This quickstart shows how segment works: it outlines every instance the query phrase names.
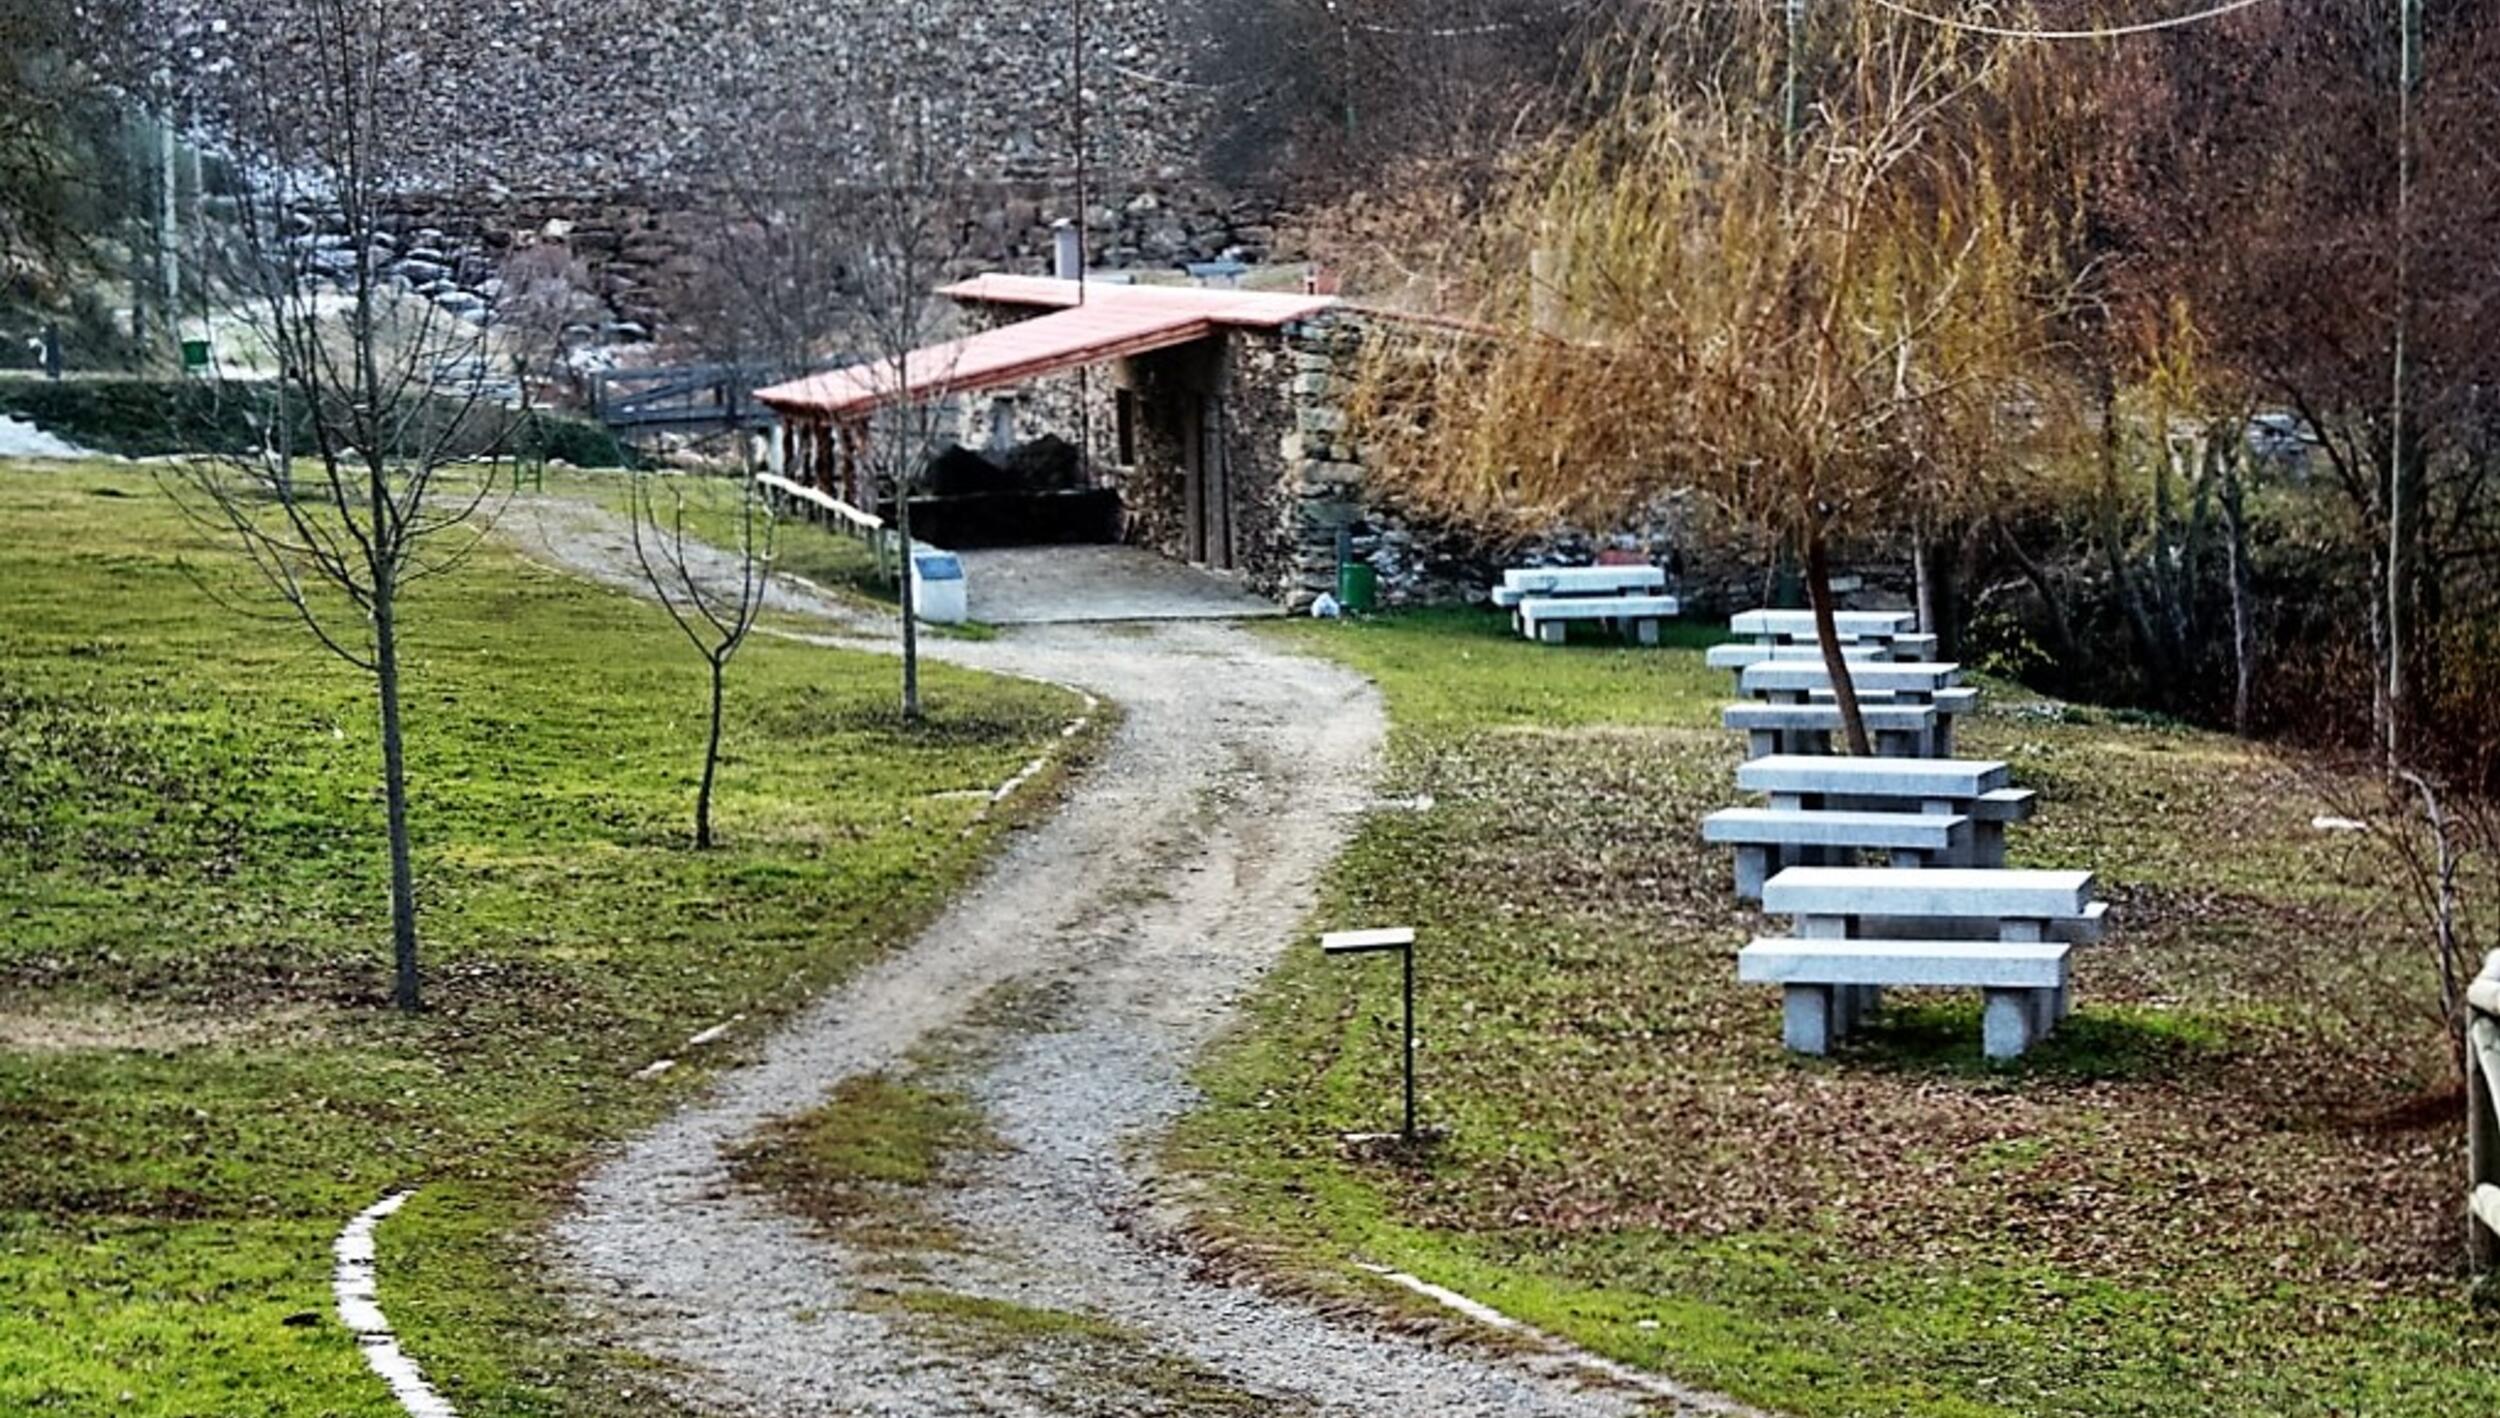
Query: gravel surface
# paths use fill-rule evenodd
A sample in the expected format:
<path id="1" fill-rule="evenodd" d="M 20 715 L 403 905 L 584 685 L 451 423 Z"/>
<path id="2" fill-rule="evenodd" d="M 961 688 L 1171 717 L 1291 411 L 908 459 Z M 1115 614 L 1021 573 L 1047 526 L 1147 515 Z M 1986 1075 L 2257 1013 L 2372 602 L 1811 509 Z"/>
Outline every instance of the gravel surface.
<path id="1" fill-rule="evenodd" d="M 557 1237 L 564 1266 L 584 1303 L 635 1347 L 672 1364 L 689 1399 L 739 1415 L 1140 1413 L 1193 1412 L 1201 1397 L 1146 1386 L 1125 1367 L 905 1327 L 874 1302 L 893 1285 L 889 1257 L 854 1254 L 732 1182 L 723 1153 L 770 1120 L 811 1109 L 844 1077 L 906 1066 L 914 1047 L 954 1032 L 1001 986 L 1033 990 L 1053 1007 L 990 1028 L 969 1087 L 1010 1149 L 943 1205 L 969 1242 L 962 1253 L 926 1256 L 928 1287 L 1099 1317 L 1256 1412 L 1447 1415 L 1613 1414 L 1634 1410 L 1633 1395 L 1582 1384 L 1560 1362 L 1453 1351 L 1204 1275 L 1155 1236 L 1143 1160 L 1155 1133 L 1188 1103 L 1187 1063 L 1306 920 L 1320 874 L 1368 804 L 1384 727 L 1377 693 L 1352 672 L 1282 652 L 1236 625 L 1200 622 L 1140 627 L 1032 626 L 987 643 L 932 642 L 933 657 L 1079 685 L 1122 706 L 1122 727 L 1058 814 L 1007 846 L 995 866 L 914 944 L 813 1005 L 695 1104 L 617 1152 L 590 1174 Z M 539 509 L 536 552 L 613 585 L 634 582 L 631 554 L 603 513 L 580 507 Z M 844 632 L 861 629 L 856 611 L 829 604 Z"/>

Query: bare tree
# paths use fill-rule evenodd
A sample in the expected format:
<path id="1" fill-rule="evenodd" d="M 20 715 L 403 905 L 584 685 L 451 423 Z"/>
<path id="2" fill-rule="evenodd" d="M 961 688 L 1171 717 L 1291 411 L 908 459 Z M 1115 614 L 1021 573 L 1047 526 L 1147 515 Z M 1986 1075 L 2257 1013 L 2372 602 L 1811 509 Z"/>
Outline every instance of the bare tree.
<path id="1" fill-rule="evenodd" d="M 870 394 L 873 414 L 849 415 L 848 442 L 870 499 L 890 498 L 901 559 L 897 576 L 902 615 L 902 712 L 908 722 L 920 719 L 919 629 L 909 569 L 913 550 L 912 501 L 928 463 L 951 441 L 956 425 L 945 396 L 956 358 L 937 285 L 961 271 L 981 202 L 973 170 L 978 148 L 960 112 L 931 98 L 927 78 L 950 64 L 936 5 L 909 0 L 884 8 L 841 50 L 841 64 L 824 82 L 764 98 L 740 160 L 750 175 L 737 219 L 743 235 L 719 269 L 748 315 L 739 342 L 787 363 L 840 350 L 859 362 L 823 377 L 826 387 Z"/>
<path id="2" fill-rule="evenodd" d="M 229 72 L 215 94 L 222 128 L 247 178 L 221 274 L 237 294 L 238 313 L 261 347 L 238 358 L 274 368 L 274 380 L 222 368 L 221 389 L 261 419 L 267 446 L 256 455 L 189 458 L 167 470 L 164 484 L 193 518 L 239 551 L 265 590 L 331 654 L 372 679 L 382 750 L 396 1006 L 420 1007 L 416 885 L 410 838 L 400 650 L 407 588 L 456 567 L 475 546 L 501 478 L 492 450 L 510 415 L 496 404 L 488 318 L 455 316 L 411 292 L 389 270 L 386 215 L 393 186 L 393 141 L 409 124 L 392 86 L 409 19 L 387 0 L 283 0 L 252 21 L 268 29 L 242 51 L 265 59 L 268 72 Z"/>
<path id="3" fill-rule="evenodd" d="M 714 840 L 711 815 L 723 727 L 727 667 L 744 645 L 764 604 L 774 552 L 776 523 L 751 477 L 742 481 L 735 510 L 736 545 L 727 551 L 735 566 L 723 566 L 721 552 L 688 535 L 684 479 L 670 479 L 669 505 L 664 516 L 654 493 L 657 475 L 643 474 L 635 477 L 631 523 L 633 544 L 647 584 L 707 664 L 709 689 L 708 731 L 695 815 L 695 846 L 709 850 Z"/>
<path id="4" fill-rule="evenodd" d="M 2025 449 L 2061 426 L 2044 356 L 2063 284 L 2033 218 L 1993 181 L 1989 151 L 1941 115 L 1986 74 L 1986 58 L 1939 39 L 1868 26 L 1811 131 L 1791 137 L 1763 99 L 1663 82 L 1627 96 L 1601 123 L 1558 144 L 1528 174 L 1443 285 L 1473 296 L 1472 325 L 1493 331 L 1382 344 L 1359 405 L 1382 424 L 1371 441 L 1394 478 L 1427 501 L 1467 513 L 1534 520 L 1619 518 L 1676 489 L 1695 489 L 1800 560 L 1851 751 L 1870 751 L 1849 670 L 1835 631 L 1832 563 L 1836 548 L 1945 523 L 1983 524 L 2025 476 Z"/>

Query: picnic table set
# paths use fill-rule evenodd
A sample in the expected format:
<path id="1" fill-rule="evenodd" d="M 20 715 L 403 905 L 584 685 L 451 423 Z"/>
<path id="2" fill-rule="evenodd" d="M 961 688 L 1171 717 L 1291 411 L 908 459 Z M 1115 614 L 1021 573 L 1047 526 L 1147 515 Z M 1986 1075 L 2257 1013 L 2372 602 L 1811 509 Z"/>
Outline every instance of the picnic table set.
<path id="1" fill-rule="evenodd" d="M 1755 939 L 1739 953 L 1739 979 L 1783 988 L 1785 1045 L 1799 1052 L 1822 1055 L 1877 1010 L 1885 987 L 1974 988 L 1983 992 L 1983 1049 L 1990 1059 L 2015 1058 L 2063 1022 L 2071 1005 L 2071 948 L 2099 939 L 2105 912 L 2088 871 L 2006 868 L 2005 827 L 2032 815 L 2036 795 L 2013 785 L 2005 762 L 1953 758 L 1954 721 L 1976 710 L 1978 690 L 1961 685 L 1959 665 L 1935 660 L 1936 638 L 1917 632 L 1910 611 L 1840 611 L 1835 622 L 1876 756 L 1844 758 L 1831 750 L 1842 723 L 1810 611 L 1755 610 L 1733 618 L 1736 642 L 1712 648 L 1707 662 L 1735 673 L 1741 700 L 1725 708 L 1724 723 L 1747 738 L 1737 785 L 1762 797 L 1762 805 L 1724 809 L 1704 819 L 1704 840 L 1734 848 L 1736 891 L 1793 922 L 1790 935 Z"/>
<path id="2" fill-rule="evenodd" d="M 1593 622 L 1610 628 L 1627 640 L 1649 647 L 1659 644 L 1661 622 L 1679 615 L 1680 600 L 1667 592 L 1664 569 L 1648 564 L 1520 568 L 1507 570 L 1491 596 L 1495 605 L 1512 610 L 1514 627 L 1528 639 L 1549 645 L 1562 645 L 1572 622 Z"/>

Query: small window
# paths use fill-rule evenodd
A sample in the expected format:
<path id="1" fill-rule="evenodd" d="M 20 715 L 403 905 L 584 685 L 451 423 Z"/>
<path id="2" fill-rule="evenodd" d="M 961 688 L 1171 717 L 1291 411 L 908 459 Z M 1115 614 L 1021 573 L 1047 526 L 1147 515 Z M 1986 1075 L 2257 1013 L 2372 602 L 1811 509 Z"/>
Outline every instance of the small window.
<path id="1" fill-rule="evenodd" d="M 1115 419 L 1116 463 L 1121 466 L 1134 466 L 1136 460 L 1135 396 L 1133 390 L 1122 388 L 1115 390 Z"/>

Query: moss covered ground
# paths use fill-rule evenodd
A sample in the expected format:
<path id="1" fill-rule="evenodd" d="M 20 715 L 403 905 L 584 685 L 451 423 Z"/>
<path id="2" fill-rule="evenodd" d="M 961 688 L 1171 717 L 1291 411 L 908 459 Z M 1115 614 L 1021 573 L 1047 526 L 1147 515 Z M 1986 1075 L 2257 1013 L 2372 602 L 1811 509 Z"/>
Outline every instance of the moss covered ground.
<path id="1" fill-rule="evenodd" d="M 687 847 L 705 696 L 702 669 L 660 611 L 532 565 L 492 543 L 457 574 L 418 585 L 405 608 L 407 712 L 429 1008 L 412 1018 L 390 1012 L 377 744 L 368 686 L 289 623 L 246 615 L 205 593 L 239 589 L 232 563 L 173 512 L 144 470 L 68 465 L 0 470 L 0 1414 L 383 1415 L 397 1411 L 330 1310 L 330 1242 L 346 1218 L 396 1187 L 421 1190 L 381 1231 L 382 1302 L 414 1355 L 463 1412 L 494 1415 L 666 1413 L 652 1385 L 551 1296 L 538 1231 L 592 1150 L 659 1116 L 783 1011 L 912 933 L 1011 825 L 979 818 L 988 790 L 1056 739 L 1075 704 L 1061 691 L 929 666 L 927 727 L 898 723 L 890 661 L 758 638 L 734 666 L 716 851 Z M 725 1042 L 689 1053 L 689 1035 L 743 1015 Z M 661 1056 L 683 1062 L 653 1080 L 634 1075 Z"/>
<path id="2" fill-rule="evenodd" d="M 2431 980 L 2372 861 L 2311 824 L 2325 769 L 2179 726 L 2052 705 L 1998 685 L 1962 751 L 2007 759 L 2045 807 L 2013 836 L 2014 864 L 2093 867 L 2118 914 L 2112 939 L 2078 954 L 2078 1017 L 2012 1067 L 1980 1058 L 1975 998 L 1900 994 L 1886 1022 L 1829 1061 L 1783 1053 L 1776 992 L 1738 985 L 1733 955 L 1763 922 L 1732 897 L 1727 859 L 1698 842 L 1698 818 L 1734 801 L 1739 746 L 1715 721 L 1729 681 L 1701 666 L 1702 626 L 1662 651 L 1528 645 L 1489 614 L 1433 613 L 1275 631 L 1377 677 L 1394 718 L 1387 796 L 1415 809 L 1374 814 L 1326 881 L 1317 928 L 1407 923 L 1419 928 L 1425 1114 L 1449 1136 L 1419 1156 L 1346 1147 L 1341 1136 L 1395 1124 L 1396 973 L 1295 950 L 1200 1077 L 1207 1099 L 1169 1148 L 1204 1200 L 1209 1242 L 1241 1263 L 1326 1294 L 1363 1289 L 1352 1259 L 1388 1264 L 1469 1294 L 1601 1352 L 1794 1415 L 2448 1415 L 2500 1411 L 2500 1318 L 2461 1274 L 2461 1110 L 2443 1099 L 2445 1057 L 2423 1006 Z"/>

